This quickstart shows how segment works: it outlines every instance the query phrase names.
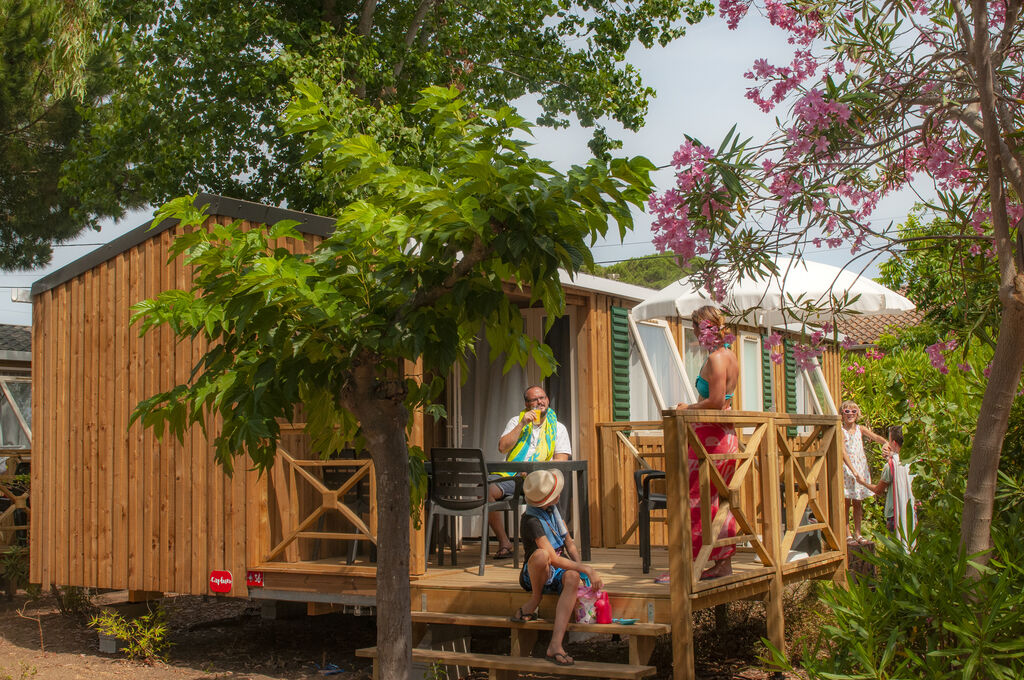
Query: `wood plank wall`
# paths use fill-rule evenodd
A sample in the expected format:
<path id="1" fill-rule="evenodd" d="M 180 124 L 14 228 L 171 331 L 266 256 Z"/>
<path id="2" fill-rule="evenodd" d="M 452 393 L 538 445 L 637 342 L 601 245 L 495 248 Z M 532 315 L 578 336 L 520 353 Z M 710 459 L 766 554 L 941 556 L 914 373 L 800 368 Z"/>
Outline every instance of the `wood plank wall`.
<path id="1" fill-rule="evenodd" d="M 130 326 L 130 305 L 170 288 L 188 286 L 192 273 L 178 259 L 168 264 L 168 249 L 178 227 L 149 239 L 61 285 L 35 296 L 33 308 L 33 380 L 34 444 L 32 474 L 31 580 L 43 584 L 207 594 L 209 573 L 216 568 L 232 571 L 235 595 L 245 596 L 245 567 L 259 561 L 270 540 L 258 514 L 267 507 L 266 483 L 238 459 L 234 476 L 228 478 L 213 459 L 213 439 L 220 425 L 213 423 L 206 434 L 194 427 L 181 445 L 171 436 L 161 441 L 137 423 L 128 429 L 129 413 L 140 400 L 185 381 L 206 346 L 201 341 L 176 341 L 166 327 L 139 339 L 137 327 Z M 286 238 L 278 244 L 296 252 L 310 252 L 319 238 L 310 236 L 304 242 Z M 226 225 L 232 220 L 217 215 L 210 219 Z"/>
<path id="2" fill-rule="evenodd" d="M 577 335 L 579 402 L 579 442 L 574 442 L 575 456 L 588 462 L 589 505 L 592 547 L 604 546 L 603 536 L 602 509 L 608 503 L 618 504 L 622 499 L 603 499 L 600 494 L 600 445 L 597 428 L 598 423 L 610 421 L 613 416 L 611 349 L 611 307 L 633 308 L 635 301 L 591 292 L 586 295 L 586 304 L 577 309 Z"/>

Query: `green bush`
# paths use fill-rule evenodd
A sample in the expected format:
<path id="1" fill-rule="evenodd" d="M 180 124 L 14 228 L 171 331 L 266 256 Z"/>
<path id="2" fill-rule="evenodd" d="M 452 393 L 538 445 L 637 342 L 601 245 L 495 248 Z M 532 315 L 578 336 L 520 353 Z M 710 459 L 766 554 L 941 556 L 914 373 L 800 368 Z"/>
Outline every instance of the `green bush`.
<path id="1" fill-rule="evenodd" d="M 124 645 L 122 649 L 130 659 L 148 661 L 165 661 L 171 644 L 167 639 L 168 631 L 164 610 L 159 607 L 143 616 L 133 619 L 127 619 L 117 612 L 105 610 L 90 620 L 89 625 L 104 634 L 115 638 Z"/>
<path id="2" fill-rule="evenodd" d="M 815 638 L 804 641 L 793 654 L 811 680 L 943 680 L 980 678 L 1011 680 L 1024 677 L 1024 566 L 1020 561 L 1020 545 L 1024 544 L 1024 513 L 1018 508 L 1002 514 L 993 525 L 993 554 L 977 582 L 965 578 L 968 560 L 959 550 L 959 510 L 954 496 L 948 495 L 932 509 L 931 521 L 917 532 L 917 548 L 910 553 L 885 536 L 877 541 L 878 554 L 869 558 L 877 565 L 877 579 L 862 579 L 848 588 L 826 587 L 821 599 L 833 612 L 822 624 Z M 783 670 L 793 670 L 790 662 L 773 650 L 772 664 Z"/>
<path id="3" fill-rule="evenodd" d="M 75 586 L 58 587 L 53 585 L 52 591 L 58 611 L 63 616 L 80 620 L 85 620 L 92 616 L 96 608 L 92 603 L 91 598 L 92 592 L 88 589 Z"/>
<path id="4" fill-rule="evenodd" d="M 8 599 L 12 599 L 17 589 L 27 587 L 29 575 L 29 554 L 27 548 L 20 546 L 10 546 L 0 556 L 0 580 L 6 588 Z"/>

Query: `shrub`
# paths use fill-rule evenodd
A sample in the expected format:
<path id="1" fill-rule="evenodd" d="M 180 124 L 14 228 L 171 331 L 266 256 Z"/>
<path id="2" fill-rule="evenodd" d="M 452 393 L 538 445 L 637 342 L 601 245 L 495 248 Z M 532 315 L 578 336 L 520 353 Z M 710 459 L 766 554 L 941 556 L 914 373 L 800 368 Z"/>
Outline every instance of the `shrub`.
<path id="1" fill-rule="evenodd" d="M 96 608 L 91 601 L 91 594 L 88 589 L 74 586 L 59 587 L 53 586 L 52 592 L 59 612 L 63 616 L 81 620 L 85 620 L 94 614 Z"/>
<path id="2" fill-rule="evenodd" d="M 28 549 L 21 546 L 11 546 L 0 555 L 0 579 L 6 587 L 8 600 L 13 599 L 16 590 L 28 586 L 29 567 L 28 554 Z"/>
<path id="3" fill-rule="evenodd" d="M 117 612 L 105 610 L 90 620 L 89 625 L 104 634 L 115 638 L 124 645 L 122 649 L 130 659 L 145 661 L 151 663 L 155 661 L 165 661 L 171 644 L 167 639 L 168 631 L 164 610 L 158 606 L 155 610 L 135 619 L 127 619 Z"/>
<path id="4" fill-rule="evenodd" d="M 804 671 L 810 679 L 857 680 L 946 680 L 982 677 L 997 680 L 1011 680 L 1024 677 L 1024 566 L 1019 561 L 1019 546 L 1024 540 L 1024 513 L 1019 509 L 1004 513 L 993 526 L 993 554 L 976 582 L 965 577 L 969 559 L 960 553 L 958 515 L 955 499 L 951 494 L 933 509 L 931 525 L 918 530 L 916 550 L 908 552 L 888 537 L 878 539 L 878 554 L 871 559 L 878 565 L 878 579 L 853 582 L 848 590 L 837 587 L 826 588 L 821 599 L 833 612 L 814 639 L 806 640 L 793 658 L 801 658 Z M 792 670 L 791 664 L 774 650 L 772 664 L 781 669 Z"/>

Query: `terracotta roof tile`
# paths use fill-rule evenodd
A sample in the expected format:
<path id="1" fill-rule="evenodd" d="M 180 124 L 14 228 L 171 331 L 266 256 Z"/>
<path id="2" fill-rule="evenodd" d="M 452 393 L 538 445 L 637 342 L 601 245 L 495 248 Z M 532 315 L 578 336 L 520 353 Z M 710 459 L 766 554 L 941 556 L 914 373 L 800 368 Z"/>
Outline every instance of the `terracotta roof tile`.
<path id="1" fill-rule="evenodd" d="M 852 345 L 868 345 L 875 344 L 881 335 L 891 329 L 897 329 L 908 328 L 919 324 L 923 320 L 923 315 L 918 309 L 896 314 L 869 315 L 857 315 L 849 317 L 837 322 L 837 330 L 846 336 Z"/>

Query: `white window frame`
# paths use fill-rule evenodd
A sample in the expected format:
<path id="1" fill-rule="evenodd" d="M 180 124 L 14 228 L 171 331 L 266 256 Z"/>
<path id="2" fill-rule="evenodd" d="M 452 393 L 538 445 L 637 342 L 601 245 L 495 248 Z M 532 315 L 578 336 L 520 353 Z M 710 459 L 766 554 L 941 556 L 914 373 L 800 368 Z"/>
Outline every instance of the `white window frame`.
<path id="1" fill-rule="evenodd" d="M 761 336 L 746 332 L 740 332 L 738 338 L 740 345 L 738 355 L 740 366 L 740 381 L 738 386 L 740 394 L 740 406 L 743 411 L 764 411 L 763 398 L 763 387 L 762 364 L 758 361 L 750 375 L 753 377 L 756 387 L 755 392 L 758 396 L 757 408 L 750 408 L 751 405 L 747 404 L 744 398 L 744 390 L 746 389 L 748 376 L 744 348 L 745 343 L 752 343 L 758 351 L 757 356 L 761 360 L 762 343 Z"/>
<path id="2" fill-rule="evenodd" d="M 653 370 L 648 353 L 638 329 L 638 325 L 631 313 L 627 317 L 631 336 L 638 350 L 642 366 L 658 408 L 663 411 L 667 409 L 666 403 L 658 380 Z M 664 333 L 672 355 L 683 381 L 683 388 L 690 403 L 696 402 L 696 397 L 679 349 L 669 327 L 668 323 L 662 320 L 646 320 L 640 323 L 651 326 L 660 327 Z"/>

